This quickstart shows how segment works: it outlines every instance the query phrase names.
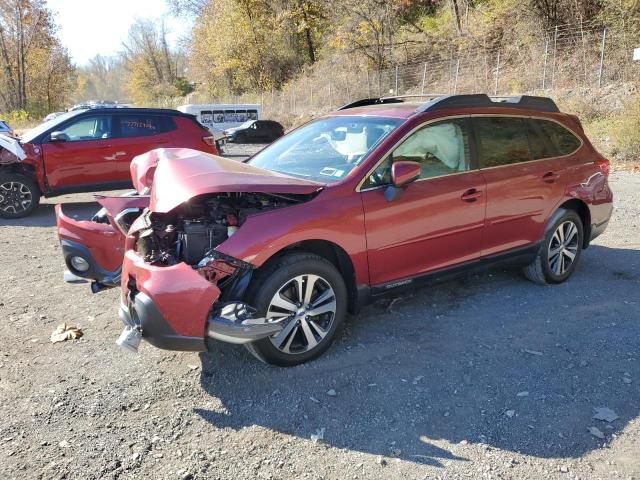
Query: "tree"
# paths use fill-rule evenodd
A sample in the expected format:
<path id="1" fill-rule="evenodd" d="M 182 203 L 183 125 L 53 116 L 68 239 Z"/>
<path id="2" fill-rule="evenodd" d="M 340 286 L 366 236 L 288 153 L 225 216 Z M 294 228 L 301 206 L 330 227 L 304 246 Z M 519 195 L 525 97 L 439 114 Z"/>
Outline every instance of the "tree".
<path id="1" fill-rule="evenodd" d="M 154 22 L 147 20 L 137 20 L 130 29 L 128 38 L 124 45 L 124 59 L 127 71 L 126 80 L 126 89 L 132 100 L 141 103 L 155 103 L 160 100 L 180 96 L 184 91 L 184 79 L 182 73 L 185 67 L 185 59 L 183 54 L 169 47 L 164 22 L 157 26 Z"/>
<path id="2" fill-rule="evenodd" d="M 0 0 L 0 107 L 4 110 L 39 108 L 53 109 L 59 107 L 63 101 L 64 93 L 68 91 L 73 81 L 74 70 L 67 53 L 56 37 L 56 27 L 44 0 Z"/>
<path id="3" fill-rule="evenodd" d="M 128 94 L 125 90 L 125 83 L 128 73 L 125 60 L 122 55 L 107 56 L 97 55 L 90 60 L 86 66 L 78 68 L 78 79 L 75 94 L 75 101 L 79 102 L 91 100 L 110 100 L 123 102 L 128 100 Z"/>

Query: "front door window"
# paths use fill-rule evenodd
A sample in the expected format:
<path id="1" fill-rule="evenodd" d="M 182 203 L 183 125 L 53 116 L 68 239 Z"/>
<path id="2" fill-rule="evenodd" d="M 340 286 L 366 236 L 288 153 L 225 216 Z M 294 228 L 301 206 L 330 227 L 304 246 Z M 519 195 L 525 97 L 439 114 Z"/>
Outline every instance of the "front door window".
<path id="1" fill-rule="evenodd" d="M 111 116 L 100 115 L 98 116 L 85 117 L 62 129 L 62 132 L 68 137 L 67 141 L 86 141 L 111 138 L 112 134 L 111 123 Z"/>
<path id="2" fill-rule="evenodd" d="M 462 119 L 453 119 L 430 124 L 418 130 L 405 139 L 373 173 L 364 184 L 363 188 L 371 188 L 391 184 L 391 164 L 396 161 L 414 161 L 420 163 L 421 167 L 420 179 L 432 178 L 470 170 L 470 154 L 466 121 Z"/>

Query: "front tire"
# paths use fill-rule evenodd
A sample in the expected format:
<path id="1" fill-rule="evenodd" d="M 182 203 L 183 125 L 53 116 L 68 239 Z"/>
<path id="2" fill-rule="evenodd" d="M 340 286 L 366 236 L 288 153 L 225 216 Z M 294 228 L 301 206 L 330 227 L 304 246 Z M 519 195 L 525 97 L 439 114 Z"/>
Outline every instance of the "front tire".
<path id="1" fill-rule="evenodd" d="M 581 254 L 584 235 L 584 228 L 580 217 L 574 210 L 561 210 L 559 215 L 555 215 L 555 220 L 547 230 L 543 241 L 535 259 L 532 263 L 523 268 L 523 272 L 529 280 L 542 285 L 562 283 L 568 279 L 574 272 Z"/>
<path id="2" fill-rule="evenodd" d="M 327 350 L 335 338 L 336 332 L 346 316 L 347 306 L 347 290 L 343 278 L 333 264 L 318 255 L 302 253 L 295 253 L 284 256 L 255 278 L 248 293 L 248 303 L 256 308 L 259 316 L 275 320 L 284 318 L 284 327 L 278 334 L 246 345 L 248 350 L 261 361 L 280 366 L 293 366 L 315 359 Z"/>
<path id="3" fill-rule="evenodd" d="M 37 185 L 30 177 L 17 173 L 0 173 L 0 218 L 13 219 L 25 217 L 30 214 L 37 208 L 40 198 L 40 193 Z"/>

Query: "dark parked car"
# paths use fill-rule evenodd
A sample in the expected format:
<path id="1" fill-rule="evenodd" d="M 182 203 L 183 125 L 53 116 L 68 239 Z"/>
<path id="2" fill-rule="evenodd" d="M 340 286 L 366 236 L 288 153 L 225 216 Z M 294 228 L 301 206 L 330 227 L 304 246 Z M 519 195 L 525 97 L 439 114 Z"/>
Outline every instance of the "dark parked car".
<path id="1" fill-rule="evenodd" d="M 152 183 L 148 207 L 127 230 L 120 285 L 122 290 L 120 316 L 126 327 L 118 343 L 134 349 L 142 338 L 161 348 L 180 350 L 216 349 L 213 340 L 243 344 L 260 360 L 280 365 L 295 365 L 315 358 L 327 349 L 348 312 L 379 296 L 487 266 L 506 263 L 521 266 L 527 278 L 539 284 L 563 283 L 573 274 L 584 249 L 606 229 L 612 210 L 612 193 L 608 185 L 609 161 L 593 148 L 576 116 L 562 113 L 549 98 L 522 96 L 498 101 L 481 94 L 437 97 L 426 103 L 404 102 L 401 98 L 368 99 L 351 104 L 300 127 L 250 158 L 246 163 L 185 150 L 163 150 L 157 158 L 149 158 L 133 174 Z M 65 234 L 72 220 L 58 219 L 61 241 L 101 241 L 99 236 Z"/>
<path id="2" fill-rule="evenodd" d="M 227 141 L 238 143 L 269 143 L 284 135 L 284 129 L 282 125 L 275 121 L 269 120 L 250 120 L 237 127 L 225 130 Z"/>

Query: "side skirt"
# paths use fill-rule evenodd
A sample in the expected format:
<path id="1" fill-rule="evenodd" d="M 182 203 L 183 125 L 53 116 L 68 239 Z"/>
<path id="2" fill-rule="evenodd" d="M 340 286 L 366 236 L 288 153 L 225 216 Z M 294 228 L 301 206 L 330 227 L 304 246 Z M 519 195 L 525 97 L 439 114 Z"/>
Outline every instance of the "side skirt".
<path id="1" fill-rule="evenodd" d="M 449 267 L 407 278 L 372 286 L 370 290 L 369 301 L 375 300 L 379 297 L 389 294 L 394 294 L 405 289 L 418 287 L 446 281 L 450 280 L 454 278 L 501 265 L 526 265 L 533 261 L 537 253 L 540 246 L 540 241 L 528 246 L 519 248 Z M 358 300 L 364 300 L 365 294 Z"/>
<path id="2" fill-rule="evenodd" d="M 121 181 L 119 182 L 113 182 L 93 184 L 87 184 L 48 190 L 44 195 L 47 198 L 66 194 L 77 193 L 95 192 L 104 191 L 126 189 L 130 189 L 134 187 L 131 181 Z"/>

